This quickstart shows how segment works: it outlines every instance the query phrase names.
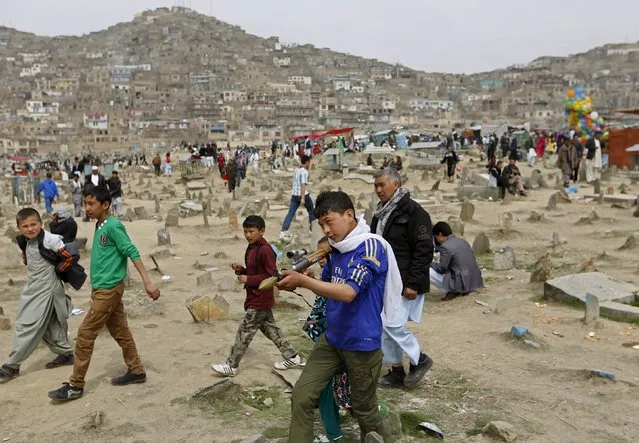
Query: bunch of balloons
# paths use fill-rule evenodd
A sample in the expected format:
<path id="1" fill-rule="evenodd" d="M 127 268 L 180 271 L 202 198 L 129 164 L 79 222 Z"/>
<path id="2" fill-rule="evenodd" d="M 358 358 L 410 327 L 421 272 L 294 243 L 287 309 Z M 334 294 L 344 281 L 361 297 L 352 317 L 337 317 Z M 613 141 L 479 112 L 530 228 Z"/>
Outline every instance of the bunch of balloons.
<path id="1" fill-rule="evenodd" d="M 568 119 L 570 128 L 580 132 L 584 138 L 592 137 L 596 131 L 602 131 L 604 138 L 608 133 L 603 118 L 595 111 L 593 111 L 592 101 L 591 97 L 585 95 L 585 91 L 582 87 L 578 87 L 573 90 L 569 90 L 564 100 L 564 105 L 565 115 Z"/>

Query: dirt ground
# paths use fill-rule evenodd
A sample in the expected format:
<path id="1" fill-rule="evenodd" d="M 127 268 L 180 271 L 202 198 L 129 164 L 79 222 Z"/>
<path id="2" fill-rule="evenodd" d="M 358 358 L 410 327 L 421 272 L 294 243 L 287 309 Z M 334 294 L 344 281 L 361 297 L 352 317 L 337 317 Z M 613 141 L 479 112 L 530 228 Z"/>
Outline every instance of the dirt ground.
<path id="1" fill-rule="evenodd" d="M 543 283 L 530 283 L 530 266 L 545 253 L 550 251 L 555 276 L 578 272 L 581 264 L 592 258 L 595 269 L 639 286 L 639 249 L 618 250 L 628 236 L 639 231 L 639 219 L 631 217 L 633 209 L 618 209 L 594 202 L 558 203 L 558 210 L 545 210 L 552 189 L 538 189 L 509 203 L 472 200 L 476 208 L 474 220 L 465 224 L 464 238 L 470 242 L 483 230 L 490 239 L 492 252 L 510 244 L 518 258 L 516 270 L 492 271 L 492 253 L 477 258 L 483 268 L 486 288 L 477 293 L 447 302 L 440 301 L 441 294 L 429 294 L 422 323 L 412 326 L 424 350 L 435 360 L 433 368 L 418 388 L 411 391 L 379 391 L 379 397 L 400 415 L 405 441 L 422 441 L 413 424 L 425 420 L 439 425 L 449 442 L 491 441 L 476 433 L 489 420 L 511 422 L 519 433 L 518 442 L 636 442 L 639 429 L 636 413 L 639 403 L 639 351 L 621 344 L 639 340 L 639 330 L 632 324 L 601 319 L 596 326 L 582 324 L 583 308 L 542 301 Z M 125 296 L 130 325 L 149 378 L 146 384 L 120 388 L 110 385 L 110 378 L 126 371 L 117 343 L 104 331 L 97 340 L 83 399 L 59 405 L 50 402 L 46 393 L 69 379 L 70 367 L 46 370 L 43 365 L 53 357 L 43 345 L 24 364 L 19 378 L 0 386 L 0 441 L 21 442 L 231 442 L 261 432 L 271 441 L 284 441 L 291 411 L 286 383 L 270 370 L 279 357 L 276 347 L 258 334 L 246 354 L 232 388 L 216 399 L 198 400 L 190 397 L 199 389 L 220 381 L 207 366 L 225 360 L 243 312 L 243 293 L 239 285 L 218 291 L 218 282 L 234 277 L 228 263 L 242 260 L 246 244 L 240 232 L 228 233 L 228 218 L 212 215 L 206 228 L 200 215 L 181 219 L 179 228 L 171 228 L 171 254 L 158 262 L 171 281 L 161 281 L 159 273 L 151 273 L 163 293 L 156 304 L 146 298 L 139 277 L 134 275 Z M 304 358 L 311 351 L 311 342 L 302 334 L 300 316 L 305 318 L 310 308 L 295 294 L 281 292 L 276 313 L 277 321 Z M 461 202 L 448 200 L 458 184 L 441 183 L 439 194 L 429 191 L 435 179 L 421 183 L 421 172 L 408 172 L 408 189 L 420 188 L 419 199 L 442 198 L 442 204 L 425 205 L 434 222 L 459 215 Z M 185 299 L 199 294 L 222 295 L 231 303 L 229 319 L 196 325 L 185 307 Z M 335 179 L 316 167 L 311 171 L 313 197 L 322 186 L 340 187 L 355 196 L 366 195 L 360 206 L 368 207 L 374 187 L 360 180 Z M 13 323 L 25 274 L 24 269 L 1 270 L 0 304 Z M 148 219 L 124 223 L 150 268 L 149 253 L 158 250 L 156 232 L 165 222 Z M 152 179 L 149 191 L 162 197 L 160 216 L 183 199 L 185 189 L 177 177 Z M 263 176 L 255 178 L 249 198 L 240 191 L 232 206 L 239 211 L 244 201 L 275 196 L 280 185 L 288 196 L 290 176 L 275 177 L 270 191 L 262 191 Z M 145 206 L 149 215 L 154 216 L 154 201 L 126 198 L 129 186 L 139 192 L 137 172 L 124 172 L 125 207 Z M 266 239 L 277 240 L 285 210 L 276 207 L 268 212 Z M 542 348 L 533 348 L 507 336 L 512 325 L 526 326 Z M 213 186 L 214 210 L 228 197 L 215 173 L 204 180 Z M 515 217 L 513 232 L 500 233 L 498 215 L 507 211 Z M 87 308 L 90 294 L 88 283 L 80 292 L 71 292 L 76 307 Z M 13 330 L 0 331 L 0 356 L 10 353 Z M 196 275 L 215 267 L 213 286 L 196 286 Z M 628 183 L 633 196 L 639 192 L 621 170 L 605 187 Z M 617 382 L 589 376 L 594 368 L 614 372 Z M 93 238 L 93 223 L 79 223 L 81 236 Z M 553 250 L 551 245 L 552 233 L 557 231 L 567 243 Z M 575 223 L 595 210 L 600 218 L 589 225 Z M 70 337 L 74 338 L 82 316 L 70 318 Z M 174 185 L 178 195 L 172 198 L 161 192 L 164 185 Z M 14 224 L 6 202 L 3 229 Z M 545 215 L 543 222 L 527 221 L 532 210 Z M 300 233 L 303 217 L 299 213 L 293 229 Z M 354 436 L 354 421 L 346 418 L 345 425 Z M 81 262 L 88 268 L 89 254 L 85 253 Z M 580 195 L 593 189 L 582 184 Z M 304 291 L 305 299 L 312 303 L 313 295 Z M 272 406 L 263 405 L 266 398 L 274 400 Z M 522 165 L 524 176 L 533 170 Z M 541 168 L 544 175 L 556 171 Z"/>

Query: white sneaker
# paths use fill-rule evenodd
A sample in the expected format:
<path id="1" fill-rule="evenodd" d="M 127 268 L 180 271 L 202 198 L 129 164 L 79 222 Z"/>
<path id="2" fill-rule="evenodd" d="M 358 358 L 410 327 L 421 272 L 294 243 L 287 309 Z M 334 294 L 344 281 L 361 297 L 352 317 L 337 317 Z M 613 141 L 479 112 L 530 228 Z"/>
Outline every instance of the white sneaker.
<path id="1" fill-rule="evenodd" d="M 211 365 L 211 369 L 217 373 L 226 377 L 233 377 L 237 374 L 238 370 L 237 368 L 233 368 L 229 365 L 226 363 L 223 364 Z"/>
<path id="2" fill-rule="evenodd" d="M 279 240 L 289 241 L 291 240 L 291 236 L 290 232 L 286 231 L 281 231 L 280 234 Z"/>
<path id="3" fill-rule="evenodd" d="M 289 360 L 288 359 L 281 362 L 275 363 L 274 368 L 280 370 L 285 370 L 301 366 L 301 359 L 299 355 L 297 355 L 297 356 Z"/>

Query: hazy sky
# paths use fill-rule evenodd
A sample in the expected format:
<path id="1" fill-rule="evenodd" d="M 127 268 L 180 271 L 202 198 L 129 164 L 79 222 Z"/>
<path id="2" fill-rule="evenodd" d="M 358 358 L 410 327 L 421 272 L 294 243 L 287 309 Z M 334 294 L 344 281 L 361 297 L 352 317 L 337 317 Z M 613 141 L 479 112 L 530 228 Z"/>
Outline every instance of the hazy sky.
<path id="1" fill-rule="evenodd" d="M 639 41 L 639 27 L 635 24 L 639 13 L 639 0 L 403 0 L 101 0 L 0 0 L 0 24 L 43 35 L 77 35 L 102 29 L 122 21 L 130 21 L 136 12 L 179 3 L 244 28 L 247 32 L 265 37 L 277 35 L 285 42 L 311 43 L 315 45 L 392 63 L 399 62 L 411 67 L 428 71 L 467 73 L 496 69 L 516 63 L 524 63 L 543 55 L 565 55 L 584 51 L 606 43 Z"/>

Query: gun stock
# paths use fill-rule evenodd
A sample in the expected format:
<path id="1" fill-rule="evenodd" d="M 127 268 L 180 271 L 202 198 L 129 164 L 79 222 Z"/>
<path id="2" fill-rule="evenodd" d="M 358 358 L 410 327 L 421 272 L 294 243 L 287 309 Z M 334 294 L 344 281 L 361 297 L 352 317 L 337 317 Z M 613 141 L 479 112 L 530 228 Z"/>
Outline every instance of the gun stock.
<path id="1" fill-rule="evenodd" d="M 298 272 L 300 272 L 308 268 L 322 259 L 331 253 L 331 247 L 320 249 L 313 253 L 300 258 L 293 263 L 292 270 Z M 282 279 L 282 277 L 279 273 L 275 276 L 269 277 L 261 282 L 258 288 L 261 291 L 272 289 L 278 281 Z"/>

